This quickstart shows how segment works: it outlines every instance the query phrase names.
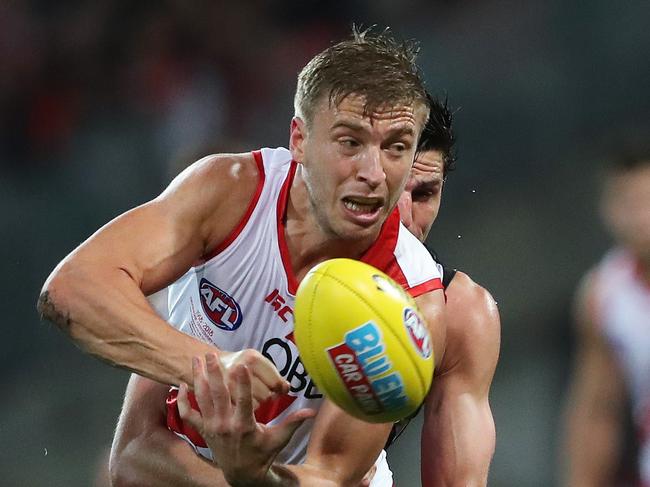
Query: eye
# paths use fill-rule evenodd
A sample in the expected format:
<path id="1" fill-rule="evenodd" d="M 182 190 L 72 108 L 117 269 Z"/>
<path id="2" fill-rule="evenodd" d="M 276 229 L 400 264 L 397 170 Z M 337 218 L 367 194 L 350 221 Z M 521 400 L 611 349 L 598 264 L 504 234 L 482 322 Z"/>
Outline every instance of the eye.
<path id="1" fill-rule="evenodd" d="M 338 141 L 340 145 L 347 149 L 352 149 L 356 148 L 360 146 L 360 144 L 356 139 L 350 138 L 343 138 Z"/>
<path id="2" fill-rule="evenodd" d="M 440 184 L 430 185 L 417 187 L 413 189 L 411 196 L 414 202 L 427 202 L 433 199 L 439 193 L 440 189 Z"/>
<path id="3" fill-rule="evenodd" d="M 392 155 L 396 156 L 400 156 L 404 154 L 409 148 L 408 145 L 402 142 L 391 143 L 388 149 L 391 154 Z"/>
<path id="4" fill-rule="evenodd" d="M 412 196 L 412 200 L 415 201 L 420 202 L 424 202 L 430 200 L 434 195 L 433 191 L 427 190 L 421 190 L 419 191 L 413 191 Z"/>

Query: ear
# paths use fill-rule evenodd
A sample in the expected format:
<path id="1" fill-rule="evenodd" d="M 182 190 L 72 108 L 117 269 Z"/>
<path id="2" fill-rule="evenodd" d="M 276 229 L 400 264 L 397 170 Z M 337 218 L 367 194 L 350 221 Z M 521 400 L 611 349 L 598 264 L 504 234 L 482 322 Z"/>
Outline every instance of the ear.
<path id="1" fill-rule="evenodd" d="M 304 146 L 307 135 L 307 130 L 305 122 L 300 117 L 293 117 L 291 122 L 290 133 L 290 149 L 293 160 L 301 164 L 304 160 L 305 147 Z"/>

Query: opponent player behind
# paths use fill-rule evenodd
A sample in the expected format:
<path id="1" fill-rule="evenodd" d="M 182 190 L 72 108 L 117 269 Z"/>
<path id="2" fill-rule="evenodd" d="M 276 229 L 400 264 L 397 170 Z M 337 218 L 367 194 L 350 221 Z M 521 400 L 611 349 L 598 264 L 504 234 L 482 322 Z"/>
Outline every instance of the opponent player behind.
<path id="1" fill-rule="evenodd" d="M 498 354 L 499 324 L 498 312 L 490 295 L 463 273 L 445 271 L 445 282 L 450 285 L 447 289 L 448 306 L 454 315 L 445 317 L 450 322 L 446 348 L 465 354 L 440 364 L 426 408 L 427 420 L 423 429 L 422 477 L 424 485 L 440 485 L 440 474 L 433 465 L 444 466 L 449 460 L 465 466 L 465 476 L 459 470 L 452 473 L 447 485 L 466 485 L 463 479 L 474 479 L 473 485 L 485 485 L 489 463 L 494 449 L 494 426 L 488 403 L 487 394 Z M 113 448 L 113 473 L 117 485 L 173 485 L 194 486 L 221 485 L 215 481 L 215 465 L 201 460 L 186 442 L 168 430 L 162 403 L 168 388 L 134 375 L 128 389 Z M 431 100 L 431 114 L 424 133 L 417 161 L 400 200 L 402 218 L 412 232 L 424 240 L 438 212 L 444 179 L 453 161 L 452 149 L 451 112 L 436 100 Z M 434 408 L 441 405 L 440 413 L 448 411 L 459 437 L 470 442 L 456 445 L 457 449 L 443 447 L 439 442 L 433 447 L 430 442 L 439 440 L 427 430 L 433 424 L 439 432 L 448 430 L 449 425 L 440 423 Z M 382 479 L 388 477 L 385 464 L 378 462 L 368 474 L 361 485 L 381 485 Z M 444 405 L 464 401 L 454 394 L 465 394 L 464 404 L 456 410 Z M 166 317 L 167 299 L 156 307 Z M 198 445 L 204 444 L 199 437 L 191 435 Z M 464 424 L 473 430 L 463 432 Z"/>
<path id="2" fill-rule="evenodd" d="M 612 160 L 607 172 L 601 205 L 603 219 L 617 245 L 584 277 L 576 297 L 575 316 L 578 340 L 574 371 L 569 390 L 565 444 L 567 456 L 564 485 L 574 487 L 595 487 L 615 485 L 617 471 L 624 447 L 623 436 L 627 398 L 630 402 L 639 445 L 638 463 L 640 480 L 643 487 L 650 486 L 650 151 L 627 154 Z"/>
<path id="3" fill-rule="evenodd" d="M 468 471 L 480 472 L 480 476 L 467 478 L 480 479 L 480 483 L 453 483 L 449 485 L 486 485 L 489 465 L 495 448 L 495 429 L 488 395 L 498 356 L 500 336 L 500 320 L 496 303 L 488 291 L 473 281 L 467 274 L 443 267 L 443 279 L 447 300 L 445 315 L 447 342 L 444 361 L 436 370 L 431 389 L 425 403 L 421 447 L 421 464 L 423 485 L 439 485 L 426 479 L 440 479 L 437 469 L 444 469 L 446 460 L 441 457 L 440 438 L 431 432 L 448 429 L 444 422 L 454 421 L 459 412 L 463 410 L 462 420 L 465 424 L 461 430 L 463 434 L 471 435 L 472 439 L 454 438 L 456 442 L 471 441 L 473 447 L 458 452 L 457 461 L 464 464 Z M 443 187 L 449 173 L 455 166 L 454 148 L 455 138 L 452 126 L 453 116 L 446 103 L 430 99 L 430 117 L 424 131 L 412 171 L 398 204 L 402 223 L 424 243 L 440 209 Z M 405 426 L 398 423 L 394 432 Z"/>
<path id="4" fill-rule="evenodd" d="M 232 485 L 356 485 L 379 457 L 391 425 L 373 425 L 352 418 L 321 397 L 298 362 L 291 336 L 293 321 L 291 308 L 296 285 L 313 265 L 332 257 L 359 258 L 385 271 L 412 293 L 431 330 L 434 352 L 440 366 L 445 345 L 444 302 L 438 267 L 422 245 L 401 225 L 395 208 L 414 158 L 417 142 L 429 113 L 428 103 L 411 44 L 398 44 L 387 34 L 373 36 L 356 33 L 353 39 L 334 45 L 313 58 L 300 74 L 290 135 L 290 149 L 266 149 L 247 154 L 226 154 L 206 157 L 182 173 L 159 197 L 114 219 L 64 259 L 50 276 L 39 299 L 39 311 L 65 331 L 83 350 L 165 384 L 192 384 L 203 415 L 198 430 L 219 466 L 215 480 Z M 152 310 L 145 296 L 169 286 L 169 325 Z M 457 473 L 469 474 L 451 455 L 438 484 Z M 457 438 L 471 440 L 456 432 L 460 419 L 447 424 L 439 443 Z M 182 387 L 178 403 L 182 409 L 187 403 L 187 387 Z M 259 424 L 251 412 L 258 403 L 264 405 L 257 409 Z M 314 423 L 302 424 L 318 410 Z M 279 361 L 291 357 L 287 365 Z"/>

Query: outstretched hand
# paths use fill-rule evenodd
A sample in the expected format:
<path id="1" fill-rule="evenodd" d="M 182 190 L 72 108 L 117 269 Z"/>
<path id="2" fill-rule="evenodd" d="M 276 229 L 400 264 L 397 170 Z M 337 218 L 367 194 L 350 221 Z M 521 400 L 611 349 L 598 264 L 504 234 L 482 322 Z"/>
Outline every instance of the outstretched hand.
<path id="1" fill-rule="evenodd" d="M 226 384 L 225 374 L 217 353 L 211 352 L 203 358 L 195 357 L 192 364 L 193 370 L 194 392 L 200 411 L 192 409 L 188 397 L 188 386 L 181 383 L 178 398 L 178 406 L 180 417 L 198 431 L 211 449 L 216 462 L 221 469 L 226 479 L 233 487 L 259 485 L 264 485 L 269 478 L 271 465 L 279 452 L 284 448 L 303 421 L 314 416 L 316 412 L 310 409 L 301 409 L 290 414 L 282 423 L 272 426 L 267 426 L 256 421 L 254 415 L 254 404 L 251 378 L 247 365 L 234 365 L 229 374 L 230 384 Z"/>

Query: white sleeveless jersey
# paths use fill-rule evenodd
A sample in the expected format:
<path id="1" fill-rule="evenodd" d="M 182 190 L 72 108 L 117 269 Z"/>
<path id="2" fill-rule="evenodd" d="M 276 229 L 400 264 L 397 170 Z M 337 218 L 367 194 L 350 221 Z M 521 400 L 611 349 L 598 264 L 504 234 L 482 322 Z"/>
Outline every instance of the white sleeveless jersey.
<path id="1" fill-rule="evenodd" d="M 606 279 L 606 285 L 598 285 L 598 312 L 603 332 L 617 358 L 629 389 L 635 423 L 638 427 L 640 443 L 639 460 L 642 483 L 650 487 L 650 283 L 644 281 L 638 270 L 638 262 L 632 255 L 621 249 L 614 249 L 604 257 L 598 268 L 598 275 L 602 276 L 600 282 Z"/>
<path id="2" fill-rule="evenodd" d="M 167 309 L 159 312 L 163 315 L 167 311 L 169 322 L 179 330 L 226 351 L 237 351 L 249 348 L 256 349 L 273 362 L 282 376 L 291 384 L 291 390 L 287 395 L 261 405 L 256 412 L 257 420 L 268 425 L 280 422 L 291 412 L 301 408 L 318 409 L 323 398 L 300 361 L 293 337 L 293 304 L 298 283 L 292 271 L 284 230 L 284 220 L 289 191 L 296 168 L 289 151 L 283 148 L 261 150 L 253 153 L 259 169 L 260 179 L 255 195 L 243 219 L 228 238 L 204 259 L 203 263 L 194 267 L 167 289 Z M 400 223 L 398 212 L 394 211 L 383 226 L 378 240 L 362 256 L 362 260 L 386 272 L 415 296 L 437 289 L 442 289 L 440 267 L 421 243 Z M 199 435 L 180 420 L 175 403 L 175 390 L 168 398 L 168 427 L 193 444 L 199 453 L 211 459 L 211 453 Z M 277 458 L 279 462 L 294 464 L 304 461 L 313 420 L 306 420 Z M 393 485 L 383 451 L 378 461 L 378 471 L 372 486 Z"/>

